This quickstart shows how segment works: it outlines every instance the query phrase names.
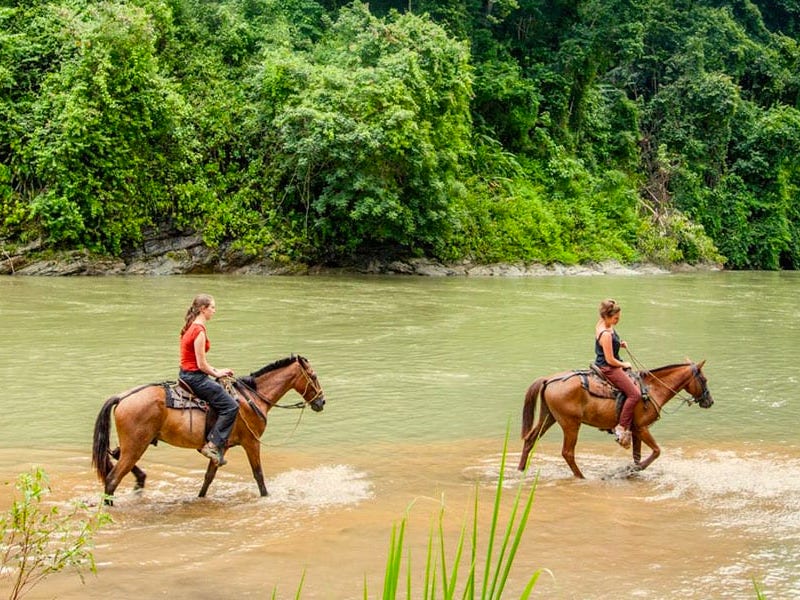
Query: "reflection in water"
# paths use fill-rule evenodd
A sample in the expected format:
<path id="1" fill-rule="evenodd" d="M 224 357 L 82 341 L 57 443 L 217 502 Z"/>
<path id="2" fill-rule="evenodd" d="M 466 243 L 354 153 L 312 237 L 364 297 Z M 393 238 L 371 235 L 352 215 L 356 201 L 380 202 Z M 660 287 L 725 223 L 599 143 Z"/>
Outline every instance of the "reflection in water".
<path id="1" fill-rule="evenodd" d="M 537 596 L 551 598 L 751 598 L 755 579 L 770 598 L 800 597 L 800 451 L 794 429 L 800 410 L 795 401 L 800 277 L 784 274 L 700 274 L 663 277 L 542 278 L 533 280 L 377 278 L 208 278 L 0 279 L 0 312 L 6 325 L 0 370 L 5 385 L 0 423 L 0 481 L 9 482 L 31 464 L 43 465 L 52 479 L 54 502 L 96 501 L 100 489 L 88 461 L 94 419 L 104 398 L 130 386 L 175 377 L 177 334 L 187 302 L 200 289 L 215 294 L 220 309 L 211 331 L 216 359 L 243 374 L 294 351 L 309 357 L 330 400 L 324 413 L 272 411 L 261 451 L 270 497 L 260 498 L 242 450 L 232 449 L 205 499 L 197 498 L 206 464 L 198 453 L 162 445 L 148 450 L 140 464 L 149 473 L 145 492 L 134 494 L 130 477 L 119 487 L 113 522 L 97 539 L 98 574 L 83 585 L 72 574 L 56 574 L 38 588 L 34 597 L 169 597 L 173 600 L 221 597 L 293 597 L 304 572 L 303 598 L 362 598 L 365 580 L 371 597 L 378 597 L 392 525 L 408 514 L 408 540 L 414 566 L 423 565 L 431 526 L 445 506 L 443 526 L 450 553 L 479 493 L 481 536 L 488 535 L 503 438 L 510 431 L 504 517 L 518 486 L 538 485 L 534 509 L 506 595 L 513 599 L 534 569 L 549 568 L 555 576 L 540 579 Z M 705 370 L 716 404 L 708 412 L 672 403 L 652 429 L 664 452 L 647 471 L 628 477 L 629 456 L 604 433 L 582 427 L 576 451 L 587 481 L 575 481 L 560 454 L 560 431 L 555 427 L 543 438 L 525 476 L 515 471 L 522 393 L 535 377 L 566 368 L 584 368 L 591 359 L 591 333 L 598 299 L 614 296 L 626 308 L 620 329 L 639 359 L 652 367 L 690 358 L 709 360 Z M 0 506 L 7 506 L 13 486 L 0 485 Z"/>

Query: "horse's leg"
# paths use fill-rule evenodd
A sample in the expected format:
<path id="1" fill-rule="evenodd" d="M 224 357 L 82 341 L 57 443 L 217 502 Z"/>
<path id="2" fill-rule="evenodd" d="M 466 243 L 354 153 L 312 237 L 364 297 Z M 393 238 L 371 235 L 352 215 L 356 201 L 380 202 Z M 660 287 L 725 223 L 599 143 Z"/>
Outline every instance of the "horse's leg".
<path id="1" fill-rule="evenodd" d="M 650 455 L 643 462 L 636 462 L 636 458 L 634 454 L 634 460 L 639 470 L 643 470 L 648 467 L 651 463 L 657 459 L 661 452 L 660 448 L 647 427 L 640 427 L 638 429 L 638 436 L 652 451 Z"/>
<path id="2" fill-rule="evenodd" d="M 580 420 L 566 420 L 560 423 L 563 433 L 562 456 L 570 467 L 575 477 L 583 479 L 585 478 L 575 461 L 575 449 L 577 442 L 579 429 L 581 424 Z"/>
<path id="3" fill-rule="evenodd" d="M 136 464 L 147 448 L 149 441 L 135 443 L 124 448 L 120 447 L 119 455 L 119 459 L 105 479 L 105 494 L 107 497 L 106 503 L 110 504 L 110 498 L 114 493 L 124 476 L 133 470 L 137 480 L 137 484 L 144 485 L 145 473 L 137 468 Z"/>
<path id="4" fill-rule="evenodd" d="M 528 458 L 531 451 L 534 445 L 549 429 L 552 425 L 556 423 L 555 419 L 544 404 L 543 412 L 540 416 L 539 420 L 536 425 L 525 438 L 518 468 L 518 470 L 523 471 L 527 468 Z"/>
<path id="5" fill-rule="evenodd" d="M 134 475 L 136 479 L 136 483 L 134 487 L 134 491 L 141 491 L 145 486 L 146 476 L 146 472 L 139 468 L 138 466 L 134 465 L 131 471 Z"/>
<path id="6" fill-rule="evenodd" d="M 260 449 L 260 444 L 258 440 L 254 439 L 251 440 L 243 441 L 242 445 L 247 455 L 253 475 L 259 489 L 260 494 L 263 498 L 269 495 L 265 484 L 263 472 L 261 464 Z"/>
<path id="7" fill-rule="evenodd" d="M 210 459 L 205 475 L 204 482 L 198 495 L 198 497 L 205 497 L 207 492 L 210 485 L 213 481 L 218 470 L 218 466 Z"/>
<path id="8" fill-rule="evenodd" d="M 138 466 L 134 465 L 131 470 L 134 475 L 136 479 L 136 483 L 134 487 L 134 491 L 138 491 L 142 490 L 145 486 L 146 476 L 146 472 L 139 468 Z M 118 446 L 113 450 L 108 452 L 113 458 L 118 460 L 120 456 L 120 447 Z"/>
<path id="9" fill-rule="evenodd" d="M 641 458 L 641 451 L 642 441 L 637 428 L 632 430 L 632 454 L 633 460 L 635 465 L 639 465 Z"/>

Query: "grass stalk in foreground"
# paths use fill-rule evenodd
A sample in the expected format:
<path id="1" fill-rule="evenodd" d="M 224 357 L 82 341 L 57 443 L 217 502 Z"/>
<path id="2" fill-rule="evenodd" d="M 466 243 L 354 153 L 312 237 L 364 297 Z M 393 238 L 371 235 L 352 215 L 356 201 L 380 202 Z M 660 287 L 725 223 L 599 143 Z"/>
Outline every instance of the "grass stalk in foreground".
<path id="1" fill-rule="evenodd" d="M 507 450 L 508 435 L 506 435 L 495 494 L 488 541 L 484 557 L 480 560 L 478 554 L 479 528 L 479 489 L 476 484 L 468 564 L 462 572 L 466 537 L 466 523 L 462 528 L 455 550 L 452 568 L 448 571 L 444 530 L 444 504 L 439 513 L 438 529 L 429 533 L 422 594 L 412 594 L 412 575 L 410 550 L 407 551 L 406 597 L 450 600 L 455 598 L 458 590 L 463 589 L 461 597 L 465 600 L 493 600 L 502 598 L 531 511 L 538 477 L 525 494 L 525 478 L 520 481 L 509 518 L 501 538 L 497 539 L 501 526 L 500 521 Z M 384 577 L 383 600 L 396 600 L 401 576 L 403 554 L 406 549 L 405 534 L 408 515 L 393 527 Z M 538 569 L 528 580 L 520 598 L 524 600 L 530 596 L 542 571 Z M 475 586 L 479 575 L 482 582 L 480 590 Z M 369 598 L 365 581 L 364 598 Z M 476 572 L 482 563 L 483 573 Z"/>

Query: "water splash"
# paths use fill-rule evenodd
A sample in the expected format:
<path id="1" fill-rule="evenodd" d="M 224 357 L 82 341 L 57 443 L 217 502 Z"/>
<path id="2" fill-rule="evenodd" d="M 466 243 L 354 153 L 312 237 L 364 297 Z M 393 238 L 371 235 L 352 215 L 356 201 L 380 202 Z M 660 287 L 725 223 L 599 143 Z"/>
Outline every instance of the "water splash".
<path id="1" fill-rule="evenodd" d="M 278 475 L 268 483 L 273 501 L 290 503 L 314 510 L 334 506 L 356 504 L 372 497 L 373 491 L 372 484 L 365 473 L 358 471 L 348 465 L 333 465 L 331 466 L 322 466 L 311 469 L 292 470 Z"/>
<path id="2" fill-rule="evenodd" d="M 685 457 L 681 451 L 674 451 L 659 465 L 659 469 L 647 475 L 648 479 L 656 484 L 657 494 L 650 499 L 654 501 L 672 498 L 683 498 L 713 509 L 712 524 L 721 527 L 741 527 L 753 532 L 772 536 L 779 534 L 800 540 L 800 459 L 771 453 L 767 456 L 759 452 L 743 453 L 719 450 L 707 452 L 697 457 Z"/>

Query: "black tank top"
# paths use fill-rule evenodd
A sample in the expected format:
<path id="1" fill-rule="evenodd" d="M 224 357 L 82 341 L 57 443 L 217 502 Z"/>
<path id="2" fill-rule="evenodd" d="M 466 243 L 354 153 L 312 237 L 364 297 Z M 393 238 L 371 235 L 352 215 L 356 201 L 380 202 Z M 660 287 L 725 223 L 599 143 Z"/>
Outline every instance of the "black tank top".
<path id="1" fill-rule="evenodd" d="M 600 338 L 606 331 L 611 331 L 612 339 L 612 352 L 615 359 L 621 361 L 619 356 L 620 342 L 619 334 L 612 328 L 611 330 L 605 330 L 595 339 L 595 351 L 596 355 L 595 364 L 601 367 L 606 367 L 611 366 L 606 362 L 604 351 L 600 343 Z"/>

